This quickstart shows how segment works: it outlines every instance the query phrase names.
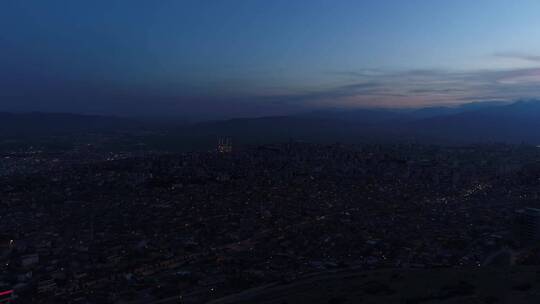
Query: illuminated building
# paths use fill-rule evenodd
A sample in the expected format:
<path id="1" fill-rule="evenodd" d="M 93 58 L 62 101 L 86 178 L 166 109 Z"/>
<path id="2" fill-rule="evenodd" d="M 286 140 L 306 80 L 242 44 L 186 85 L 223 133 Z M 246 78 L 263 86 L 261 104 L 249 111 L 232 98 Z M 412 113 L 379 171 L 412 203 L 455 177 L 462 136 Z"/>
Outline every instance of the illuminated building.
<path id="1" fill-rule="evenodd" d="M 218 142 L 217 151 L 220 153 L 231 153 L 232 151 L 232 142 L 229 137 L 225 139 L 220 139 Z"/>

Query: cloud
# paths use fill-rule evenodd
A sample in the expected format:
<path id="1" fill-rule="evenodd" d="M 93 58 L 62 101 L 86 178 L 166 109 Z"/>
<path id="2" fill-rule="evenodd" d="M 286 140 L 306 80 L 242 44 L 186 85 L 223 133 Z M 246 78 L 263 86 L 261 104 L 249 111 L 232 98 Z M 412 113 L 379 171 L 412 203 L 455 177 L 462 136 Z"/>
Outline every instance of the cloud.
<path id="1" fill-rule="evenodd" d="M 512 100 L 526 98 L 540 98 L 540 67 L 523 69 L 455 71 L 435 69 L 431 70 L 379 71 L 374 72 L 370 70 L 332 72 L 337 76 L 342 78 L 343 84 L 328 88 L 308 91 L 298 94 L 274 96 L 268 99 L 277 98 L 293 103 L 302 103 L 313 106 L 352 107 L 358 106 L 379 107 L 410 107 L 432 105 L 446 105 L 487 100 Z"/>
<path id="2" fill-rule="evenodd" d="M 436 69 L 389 71 L 381 70 L 355 70 L 325 72 L 326 78 L 330 75 L 332 85 L 297 88 L 280 87 L 258 90 L 238 91 L 234 87 L 225 91 L 213 84 L 207 87 L 208 94 L 202 94 L 186 85 L 177 85 L 165 90 L 133 86 L 117 86 L 100 82 L 94 83 L 48 79 L 46 82 L 26 81 L 0 82 L 0 110 L 17 111 L 39 110 L 44 111 L 80 112 L 98 114 L 147 115 L 157 116 L 176 115 L 193 119 L 215 119 L 252 116 L 285 115 L 323 107 L 413 107 L 456 104 L 470 102 L 490 100 L 509 100 L 540 98 L 540 68 L 508 69 L 459 71 Z M 33 87 L 27 87 L 26 83 L 31 83 Z"/>
<path id="3" fill-rule="evenodd" d="M 513 52 L 504 52 L 502 53 L 495 53 L 495 56 L 499 57 L 515 59 L 536 62 L 540 62 L 540 55 L 536 55 L 528 54 Z"/>

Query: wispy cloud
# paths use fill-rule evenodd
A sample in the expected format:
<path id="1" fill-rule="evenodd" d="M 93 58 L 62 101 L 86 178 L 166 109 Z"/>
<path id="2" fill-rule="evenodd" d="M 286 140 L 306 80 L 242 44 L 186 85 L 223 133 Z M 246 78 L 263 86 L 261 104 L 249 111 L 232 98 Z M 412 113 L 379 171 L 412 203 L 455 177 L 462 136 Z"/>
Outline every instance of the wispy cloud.
<path id="1" fill-rule="evenodd" d="M 298 94 L 272 96 L 277 99 L 286 100 L 292 103 L 301 102 L 309 105 L 324 106 L 365 106 L 388 107 L 405 107 L 444 104 L 451 104 L 487 100 L 511 100 L 525 98 L 540 98 L 540 68 L 528 68 L 526 69 L 489 70 L 466 71 L 432 70 L 384 71 L 375 70 L 343 71 L 332 72 L 338 77 L 342 77 L 343 84 L 335 87 L 317 90 L 317 89 Z"/>
<path id="2" fill-rule="evenodd" d="M 522 60 L 536 62 L 540 62 L 540 55 L 529 54 L 514 52 L 503 52 L 501 53 L 495 53 L 495 56 L 505 58 L 517 59 Z"/>

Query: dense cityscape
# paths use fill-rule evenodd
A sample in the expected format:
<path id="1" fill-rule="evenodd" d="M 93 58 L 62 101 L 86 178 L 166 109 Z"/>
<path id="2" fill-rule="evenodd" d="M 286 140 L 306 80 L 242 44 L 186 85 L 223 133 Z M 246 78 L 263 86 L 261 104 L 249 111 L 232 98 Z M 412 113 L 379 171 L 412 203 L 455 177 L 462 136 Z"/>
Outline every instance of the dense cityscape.
<path id="1" fill-rule="evenodd" d="M 286 284 L 310 274 L 343 269 L 366 270 L 450 267 L 467 268 L 534 263 L 537 259 L 535 253 L 515 232 L 520 210 L 537 205 L 540 192 L 540 148 L 528 145 L 484 145 L 449 147 L 411 144 L 379 145 L 320 145 L 297 142 L 233 148 L 229 141 L 221 141 L 216 151 L 187 153 L 145 152 L 105 152 L 87 143 L 70 150 L 49 152 L 33 148 L 3 152 L 0 163 L 1 221 L 0 290 L 13 291 L 8 296 L 17 303 L 201 303 L 270 283 Z"/>
<path id="2" fill-rule="evenodd" d="M 240 0 L 218 1 L 184 0 L 68 0 L 0 0 L 0 304 L 540 304 L 540 38 L 540 0 L 408 0 Z"/>

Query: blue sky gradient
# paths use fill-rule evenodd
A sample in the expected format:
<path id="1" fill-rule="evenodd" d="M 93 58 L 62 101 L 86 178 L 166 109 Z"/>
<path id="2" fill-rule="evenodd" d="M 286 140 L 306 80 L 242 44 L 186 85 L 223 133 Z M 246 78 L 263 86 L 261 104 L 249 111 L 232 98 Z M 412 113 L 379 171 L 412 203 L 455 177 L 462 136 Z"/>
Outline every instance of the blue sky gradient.
<path id="1" fill-rule="evenodd" d="M 130 115 L 171 115 L 201 117 L 222 117 L 283 114 L 323 107 L 405 107 L 448 104 L 487 100 L 508 100 L 540 97 L 540 25 L 540 2 L 531 0 L 508 0 L 444 1 L 440 0 L 378 1 L 326 0 L 292 1 L 276 0 L 188 1 L 97 0 L 91 1 L 69 0 L 4 0 L 0 5 L 0 111 L 54 111 Z"/>

